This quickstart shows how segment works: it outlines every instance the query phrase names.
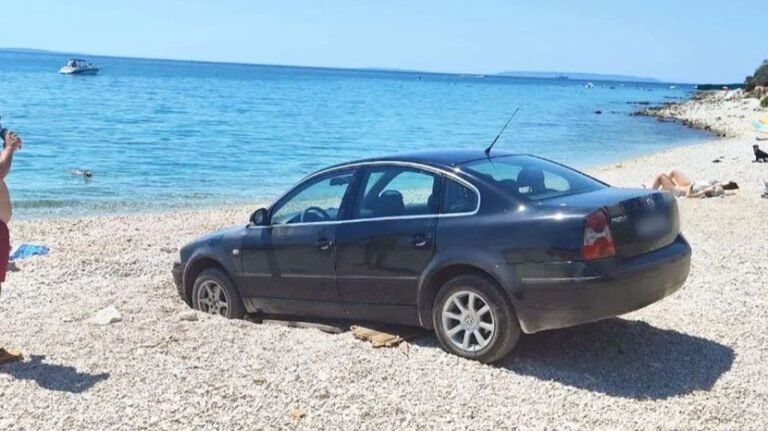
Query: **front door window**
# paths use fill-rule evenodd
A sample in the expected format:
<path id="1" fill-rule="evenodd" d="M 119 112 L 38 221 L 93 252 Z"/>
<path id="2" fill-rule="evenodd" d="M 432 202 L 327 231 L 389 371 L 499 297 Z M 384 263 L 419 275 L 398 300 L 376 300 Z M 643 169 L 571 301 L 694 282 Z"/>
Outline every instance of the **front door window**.
<path id="1" fill-rule="evenodd" d="M 323 177 L 302 186 L 286 200 L 280 203 L 273 211 L 271 219 L 271 225 L 321 222 L 338 220 L 340 216 L 340 209 L 345 194 L 353 178 L 353 173 L 348 171 Z"/>

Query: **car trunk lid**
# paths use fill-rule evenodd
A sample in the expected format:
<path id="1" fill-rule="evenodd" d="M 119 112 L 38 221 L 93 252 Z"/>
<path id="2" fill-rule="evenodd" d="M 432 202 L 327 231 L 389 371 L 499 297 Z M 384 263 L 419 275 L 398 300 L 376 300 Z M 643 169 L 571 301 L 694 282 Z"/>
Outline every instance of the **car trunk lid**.
<path id="1" fill-rule="evenodd" d="M 616 249 L 617 256 L 625 258 L 648 253 L 671 244 L 679 233 L 679 216 L 675 198 L 670 194 L 654 190 L 636 189 L 626 189 L 609 187 L 601 190 L 542 201 L 541 205 L 583 210 L 585 216 L 596 210 L 604 210 L 608 216 L 611 233 Z"/>

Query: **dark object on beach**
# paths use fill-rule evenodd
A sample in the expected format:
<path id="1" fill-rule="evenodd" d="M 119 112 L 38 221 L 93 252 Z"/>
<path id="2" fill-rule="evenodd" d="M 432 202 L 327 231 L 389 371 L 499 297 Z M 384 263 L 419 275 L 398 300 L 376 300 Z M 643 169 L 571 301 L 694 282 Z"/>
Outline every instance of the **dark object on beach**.
<path id="1" fill-rule="evenodd" d="M 182 246 L 172 271 L 178 293 L 189 305 L 201 311 L 230 318 L 242 318 L 246 313 L 376 322 L 420 327 L 435 331 L 442 347 L 455 355 L 484 362 L 496 362 L 513 350 L 521 334 L 577 325 L 628 313 L 660 300 L 681 288 L 689 273 L 691 248 L 680 233 L 677 204 L 672 194 L 653 190 L 615 188 L 567 167 L 536 157 L 495 151 L 489 154 L 479 149 L 415 153 L 343 163 L 311 174 L 268 208 L 257 209 L 246 223 L 202 237 Z"/>
<path id="2" fill-rule="evenodd" d="M 602 114 L 602 111 L 601 110 L 597 110 L 596 109 L 595 114 Z"/>
<path id="3" fill-rule="evenodd" d="M 719 159 L 715 159 L 711 162 L 714 163 L 720 163 L 723 161 Z"/>
<path id="4" fill-rule="evenodd" d="M 755 162 L 768 162 L 768 153 L 765 152 L 758 147 L 760 146 L 756 144 L 754 145 L 753 146 L 753 150 L 755 157 Z"/>
<path id="5" fill-rule="evenodd" d="M 739 189 L 739 187 L 737 183 L 733 181 L 729 181 L 729 182 L 722 185 L 722 188 L 725 190 L 735 190 Z"/>
<path id="6" fill-rule="evenodd" d="M 760 137 L 756 137 L 756 140 L 759 141 L 768 141 L 768 137 L 764 138 Z"/>

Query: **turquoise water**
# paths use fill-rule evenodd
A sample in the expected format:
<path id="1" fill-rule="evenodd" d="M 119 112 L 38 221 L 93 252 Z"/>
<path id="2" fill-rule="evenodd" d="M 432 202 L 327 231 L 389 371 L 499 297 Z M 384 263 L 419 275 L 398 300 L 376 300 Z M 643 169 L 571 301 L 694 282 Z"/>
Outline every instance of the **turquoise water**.
<path id="1" fill-rule="evenodd" d="M 497 148 L 542 155 L 580 168 L 701 140 L 705 135 L 676 125 L 628 115 L 638 106 L 627 104 L 634 101 L 662 102 L 686 96 L 691 87 L 628 83 L 595 83 L 595 88 L 585 89 L 584 82 L 371 71 L 361 71 L 89 57 L 104 70 L 97 76 L 63 76 L 56 73 L 68 58 L 59 55 L 0 52 L 0 112 L 5 126 L 16 130 L 24 137 L 25 148 L 17 154 L 9 181 L 17 218 L 27 218 L 160 210 L 184 207 L 192 208 L 260 201 L 276 195 L 309 172 L 337 162 L 404 151 L 443 148 L 485 148 L 516 107 L 522 108 Z M 90 182 L 70 174 L 74 168 L 91 170 L 95 175 Z"/>

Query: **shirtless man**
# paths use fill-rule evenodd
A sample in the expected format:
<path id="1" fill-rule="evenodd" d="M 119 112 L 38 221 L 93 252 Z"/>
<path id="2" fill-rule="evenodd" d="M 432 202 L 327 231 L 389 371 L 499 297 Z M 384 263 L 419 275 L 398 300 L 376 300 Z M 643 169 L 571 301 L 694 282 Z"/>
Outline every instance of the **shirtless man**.
<path id="1" fill-rule="evenodd" d="M 2 290 L 2 284 L 5 280 L 10 249 L 10 241 L 8 228 L 8 224 L 11 218 L 12 210 L 9 192 L 4 180 L 10 171 L 14 153 L 22 147 L 22 141 L 20 137 L 13 132 L 7 131 L 3 144 L 3 148 L 0 154 L 0 294 Z M 0 365 L 11 362 L 15 362 L 24 359 L 20 352 L 7 351 L 0 346 Z"/>

